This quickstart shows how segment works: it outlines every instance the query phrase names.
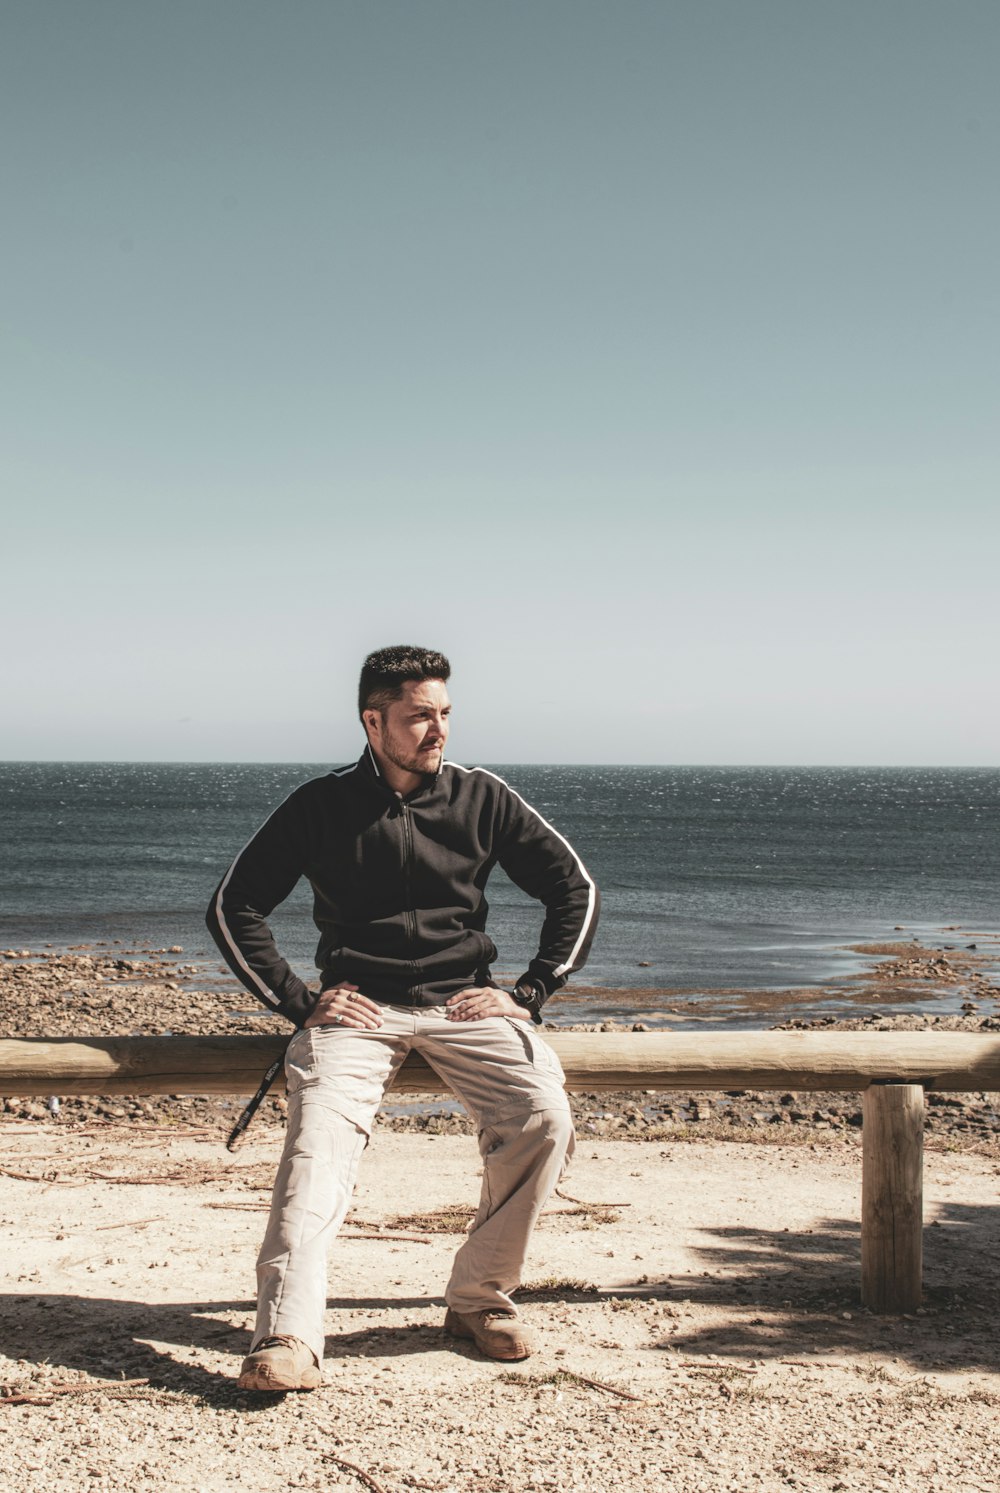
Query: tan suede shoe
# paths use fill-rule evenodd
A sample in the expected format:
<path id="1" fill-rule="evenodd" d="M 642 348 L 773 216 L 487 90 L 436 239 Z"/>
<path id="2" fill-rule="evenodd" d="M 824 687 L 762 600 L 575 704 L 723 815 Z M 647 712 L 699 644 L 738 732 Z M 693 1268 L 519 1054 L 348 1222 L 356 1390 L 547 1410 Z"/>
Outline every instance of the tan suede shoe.
<path id="1" fill-rule="evenodd" d="M 444 1331 L 454 1337 L 473 1340 L 482 1353 L 492 1359 L 514 1361 L 527 1358 L 535 1351 L 536 1345 L 533 1335 L 513 1311 L 491 1310 L 462 1314 L 448 1307 L 444 1324 Z"/>
<path id="2" fill-rule="evenodd" d="M 310 1390 L 317 1388 L 321 1382 L 321 1374 L 313 1351 L 298 1338 L 290 1336 L 276 1336 L 262 1341 L 244 1360 L 237 1383 L 240 1389 L 271 1392 Z"/>

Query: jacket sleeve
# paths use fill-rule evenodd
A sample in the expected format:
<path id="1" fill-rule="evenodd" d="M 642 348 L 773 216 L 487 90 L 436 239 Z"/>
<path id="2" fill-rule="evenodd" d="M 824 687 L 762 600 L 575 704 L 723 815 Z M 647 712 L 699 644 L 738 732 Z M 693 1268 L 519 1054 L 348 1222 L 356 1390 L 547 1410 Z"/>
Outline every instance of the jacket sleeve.
<path id="1" fill-rule="evenodd" d="M 300 878 L 309 857 L 311 818 L 306 794 L 300 788 L 280 805 L 235 859 L 213 895 L 206 918 L 206 924 L 230 969 L 252 995 L 300 1028 L 319 998 L 294 972 L 279 953 L 266 919 L 276 906 L 288 896 Z"/>
<path id="2" fill-rule="evenodd" d="M 567 840 L 511 789 L 503 785 L 498 817 L 498 839 L 495 845 L 498 862 L 514 883 L 544 904 L 546 911 L 538 951 L 520 980 L 533 983 L 544 1000 L 567 982 L 568 976 L 586 962 L 598 921 L 601 897 L 595 884 L 582 861 Z"/>

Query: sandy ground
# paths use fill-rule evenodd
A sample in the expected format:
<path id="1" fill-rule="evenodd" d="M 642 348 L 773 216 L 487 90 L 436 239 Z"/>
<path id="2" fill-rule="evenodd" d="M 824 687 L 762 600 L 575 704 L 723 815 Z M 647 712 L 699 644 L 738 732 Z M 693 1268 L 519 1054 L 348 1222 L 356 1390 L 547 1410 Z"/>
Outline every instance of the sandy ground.
<path id="1" fill-rule="evenodd" d="M 0 1128 L 0 1231 L 4 1280 L 0 1308 L 0 1424 L 6 1485 L 16 1490 L 145 1489 L 353 1489 L 517 1493 L 530 1489 L 781 1490 L 994 1490 L 1000 1485 L 998 1296 L 994 1282 L 1000 1226 L 995 1155 L 935 1148 L 926 1153 L 926 1307 L 914 1318 L 876 1319 L 859 1308 L 860 1149 L 856 1133 L 789 1145 L 690 1140 L 629 1141 L 584 1137 L 571 1174 L 537 1230 L 521 1309 L 540 1332 L 541 1352 L 528 1362 L 504 1368 L 443 1337 L 441 1293 L 456 1235 L 477 1197 L 478 1154 L 470 1136 L 378 1132 L 365 1160 L 353 1211 L 332 1259 L 325 1386 L 311 1395 L 249 1396 L 233 1385 L 252 1321 L 253 1264 L 282 1133 L 265 1123 L 230 1157 L 216 1131 L 97 1123 L 70 1126 L 8 1118 Z"/>

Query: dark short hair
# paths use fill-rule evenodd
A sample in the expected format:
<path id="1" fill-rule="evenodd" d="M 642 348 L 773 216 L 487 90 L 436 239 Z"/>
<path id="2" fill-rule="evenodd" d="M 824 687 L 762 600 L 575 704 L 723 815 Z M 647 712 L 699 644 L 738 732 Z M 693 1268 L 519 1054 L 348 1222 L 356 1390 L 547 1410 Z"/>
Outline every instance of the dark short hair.
<path id="1" fill-rule="evenodd" d="M 374 651 L 365 659 L 360 675 L 358 699 L 359 716 L 363 717 L 365 709 L 384 709 L 391 701 L 401 697 L 404 683 L 432 679 L 449 680 L 451 669 L 448 659 L 440 652 L 408 645 L 394 645 Z"/>

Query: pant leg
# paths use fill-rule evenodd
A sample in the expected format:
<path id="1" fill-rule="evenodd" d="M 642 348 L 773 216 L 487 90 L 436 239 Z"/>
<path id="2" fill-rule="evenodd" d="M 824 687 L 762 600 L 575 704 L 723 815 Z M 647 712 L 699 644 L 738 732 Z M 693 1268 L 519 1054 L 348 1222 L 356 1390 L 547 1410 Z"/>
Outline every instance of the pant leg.
<path id="1" fill-rule="evenodd" d="M 436 1012 L 418 1017 L 414 1044 L 455 1091 L 477 1121 L 484 1169 L 480 1205 L 467 1238 L 456 1255 L 445 1295 L 449 1306 L 463 1312 L 511 1308 L 510 1292 L 520 1284 L 531 1234 L 540 1211 L 568 1165 L 576 1140 L 561 1066 L 552 1050 L 528 1023 L 515 1018 L 493 1017 L 474 1023 L 449 1022 Z"/>
<path id="2" fill-rule="evenodd" d="M 383 1028 L 373 1032 L 337 1026 L 307 1028 L 292 1040 L 286 1058 L 288 1117 L 286 1139 L 273 1190 L 269 1222 L 257 1262 L 258 1306 L 254 1343 L 278 1334 L 295 1336 L 306 1342 L 321 1363 L 323 1355 L 328 1251 L 349 1207 L 358 1168 L 382 1094 L 407 1052 L 406 1020 L 386 1011 Z"/>
<path id="3" fill-rule="evenodd" d="M 576 1142 L 568 1103 L 565 1108 L 540 1110 L 516 1116 L 480 1132 L 480 1149 L 484 1163 L 481 1202 L 468 1236 L 456 1254 L 445 1294 L 448 1305 L 460 1312 L 513 1308 L 509 1293 L 520 1286 L 530 1238 L 539 1213 L 567 1168 Z"/>

